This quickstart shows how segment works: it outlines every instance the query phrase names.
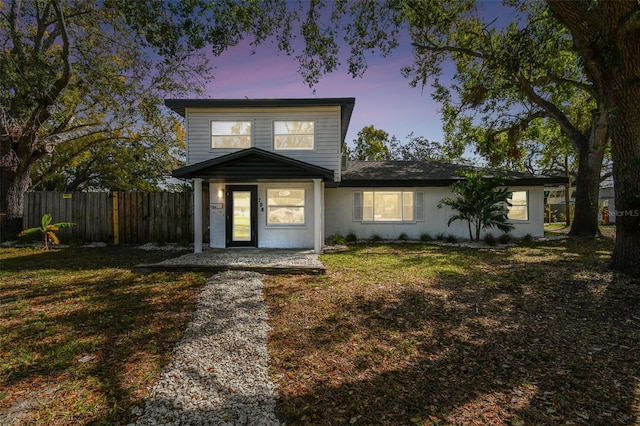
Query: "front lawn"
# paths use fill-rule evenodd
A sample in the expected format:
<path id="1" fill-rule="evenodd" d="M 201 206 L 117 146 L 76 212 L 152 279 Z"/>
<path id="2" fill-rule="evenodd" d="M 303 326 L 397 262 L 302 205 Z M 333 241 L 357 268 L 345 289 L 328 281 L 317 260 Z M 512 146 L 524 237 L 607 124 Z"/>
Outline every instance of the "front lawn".
<path id="1" fill-rule="evenodd" d="M 560 240 L 500 250 L 481 250 L 423 245 L 366 245 L 352 247 L 348 252 L 322 255 L 329 272 L 325 276 L 269 277 L 265 284 L 266 299 L 270 305 L 272 378 L 279 383 L 281 396 L 277 409 L 278 417 L 288 425 L 337 425 L 341 424 L 386 425 L 527 425 L 546 424 L 623 425 L 640 424 L 640 279 L 619 276 L 605 269 L 613 246 L 610 239 L 590 240 Z"/>
<path id="2" fill-rule="evenodd" d="M 76 425 L 81 424 L 126 424 L 132 407 L 140 402 L 163 367 L 170 361 L 172 348 L 183 332 L 195 306 L 195 298 L 204 281 L 204 275 L 194 273 L 180 274 L 159 273 L 142 276 L 129 272 L 134 264 L 156 262 L 177 254 L 163 251 L 149 252 L 131 248 L 73 248 L 45 251 L 34 248 L 2 248 L 0 256 L 0 424 Z"/>

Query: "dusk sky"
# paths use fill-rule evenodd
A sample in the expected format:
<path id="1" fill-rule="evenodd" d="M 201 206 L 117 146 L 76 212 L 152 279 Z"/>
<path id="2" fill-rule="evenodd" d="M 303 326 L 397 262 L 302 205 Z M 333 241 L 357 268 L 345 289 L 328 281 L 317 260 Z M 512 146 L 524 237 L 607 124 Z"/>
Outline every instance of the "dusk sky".
<path id="1" fill-rule="evenodd" d="M 371 55 L 368 59 L 368 69 L 362 78 L 354 78 L 349 75 L 345 64 L 337 71 L 324 77 L 315 88 L 315 92 L 306 85 L 298 71 L 298 64 L 295 59 L 277 51 L 276 47 L 269 45 L 260 46 L 252 56 L 247 45 L 232 48 L 216 61 L 215 79 L 207 85 L 206 96 L 214 98 L 257 98 L 356 97 L 356 103 L 346 140 L 350 144 L 364 126 L 373 125 L 404 141 L 409 133 L 436 141 L 442 141 L 442 129 L 437 105 L 431 98 L 430 91 L 410 87 L 409 81 L 401 76 L 400 69 L 411 63 L 412 56 L 409 46 L 402 46 L 387 58 Z"/>
<path id="2" fill-rule="evenodd" d="M 346 140 L 351 145 L 357 134 L 364 127 L 370 125 L 388 132 L 390 137 L 395 135 L 402 143 L 412 131 L 415 136 L 422 136 L 431 141 L 442 142 L 443 136 L 439 105 L 431 99 L 431 88 L 410 87 L 409 80 L 401 76 L 400 69 L 413 61 L 407 35 L 404 42 L 386 58 L 371 54 L 367 55 L 368 69 L 362 78 L 353 78 L 348 74 L 346 60 L 337 71 L 322 78 L 314 91 L 305 84 L 298 71 L 298 64 L 294 57 L 290 57 L 278 51 L 276 46 L 268 43 L 258 47 L 254 55 L 246 42 L 230 49 L 220 57 L 214 59 L 214 80 L 207 85 L 204 96 L 211 98 L 257 98 L 356 97 L 356 103 Z M 501 21 L 509 22 L 508 9 L 504 9 L 499 1 L 484 1 L 481 6 L 490 20 L 497 18 Z"/>

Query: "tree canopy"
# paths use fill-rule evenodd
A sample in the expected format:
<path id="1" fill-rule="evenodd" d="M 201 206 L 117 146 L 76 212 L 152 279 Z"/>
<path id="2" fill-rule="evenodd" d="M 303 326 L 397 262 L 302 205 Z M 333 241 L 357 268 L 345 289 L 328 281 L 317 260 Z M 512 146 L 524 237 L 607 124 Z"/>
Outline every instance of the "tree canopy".
<path id="1" fill-rule="evenodd" d="M 163 110 L 162 101 L 167 94 L 187 93 L 198 89 L 191 83 L 201 81 L 207 70 L 206 63 L 191 55 L 157 56 L 136 30 L 127 24 L 126 10 L 91 0 L 73 2 L 51 1 L 13 1 L 0 3 L 0 40 L 2 47 L 0 54 L 0 164 L 2 168 L 2 193 L 0 210 L 7 212 L 9 218 L 21 217 L 23 193 L 32 186 L 31 177 L 33 173 L 40 184 L 57 180 L 84 179 L 81 175 L 89 168 L 107 167 L 125 162 L 131 166 L 142 164 L 133 160 L 143 152 L 148 161 L 150 152 L 162 157 L 151 166 L 157 168 L 164 162 L 163 174 L 168 175 L 175 162 L 171 154 L 182 148 L 176 132 L 177 119 Z"/>
<path id="2" fill-rule="evenodd" d="M 346 149 L 350 160 L 357 161 L 382 161 L 391 159 L 391 154 L 389 148 L 389 134 L 385 131 L 381 129 L 377 129 L 372 125 L 364 127 L 359 131 L 355 140 L 355 147 L 352 151 L 347 147 Z"/>
<path id="3" fill-rule="evenodd" d="M 162 93 L 179 93 L 207 73 L 193 72 L 198 61 L 190 55 L 206 47 L 215 55 L 247 38 L 253 48 L 269 40 L 299 61 L 302 78 L 312 87 L 324 74 L 335 71 L 345 59 L 350 75 L 359 76 L 366 71 L 368 53 L 386 55 L 398 46 L 400 30 L 408 29 L 415 54 L 413 64 L 404 70 L 415 86 L 432 84 L 441 104 L 449 145 L 471 142 L 490 159 L 522 157 L 523 134 L 537 119 L 551 120 L 572 144 L 578 156 L 576 211 L 572 234 L 594 236 L 597 232 L 597 195 L 603 156 L 610 139 L 616 186 L 616 205 L 627 213 L 616 219 L 618 230 L 613 264 L 619 269 L 632 269 L 640 266 L 640 216 L 640 160 L 640 82 L 640 2 L 621 0 L 594 2 L 589 0 L 534 2 L 522 0 L 504 0 L 504 6 L 514 13 L 509 22 L 487 18 L 475 0 L 388 0 L 377 2 L 325 2 L 321 0 L 214 2 L 208 0 L 136 2 L 125 0 L 87 0 L 74 2 L 13 0 L 2 4 L 0 29 L 3 45 L 0 73 L 2 108 L 0 116 L 0 157 L 10 206 L 20 205 L 19 197 L 30 184 L 27 177 L 36 162 L 64 142 L 102 134 L 106 139 L 130 136 L 128 130 L 157 118 Z M 443 78 L 443 65 L 449 61 L 455 63 L 455 73 L 449 81 Z M 341 57 L 341 38 L 349 52 Z M 10 209 L 9 214 L 20 214 L 20 209 Z"/>

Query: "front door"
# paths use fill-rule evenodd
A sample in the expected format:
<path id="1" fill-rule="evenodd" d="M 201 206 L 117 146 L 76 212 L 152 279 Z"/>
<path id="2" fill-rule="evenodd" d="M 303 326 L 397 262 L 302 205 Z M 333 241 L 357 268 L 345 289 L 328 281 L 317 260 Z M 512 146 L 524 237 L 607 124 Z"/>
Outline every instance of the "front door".
<path id="1" fill-rule="evenodd" d="M 257 247 L 257 186 L 226 186 L 226 243 L 227 247 Z"/>

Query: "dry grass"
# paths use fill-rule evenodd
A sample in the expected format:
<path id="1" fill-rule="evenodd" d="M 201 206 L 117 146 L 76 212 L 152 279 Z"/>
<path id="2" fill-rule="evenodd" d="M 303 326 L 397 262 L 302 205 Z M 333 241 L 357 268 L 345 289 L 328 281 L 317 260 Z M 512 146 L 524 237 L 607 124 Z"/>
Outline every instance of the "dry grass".
<path id="1" fill-rule="evenodd" d="M 47 251 L 26 248 L 0 250 L 0 394 L 0 424 L 74 425 L 79 424 L 127 424 L 130 409 L 139 402 L 164 366 L 169 362 L 172 348 L 184 330 L 195 305 L 195 298 L 205 278 L 200 274 L 174 274 L 162 273 L 140 276 L 129 272 L 133 264 L 157 261 L 177 254 L 113 248 L 88 249 L 76 248 Z"/>
<path id="2" fill-rule="evenodd" d="M 272 373 L 280 388 L 279 418 L 289 425 L 337 425 L 341 424 L 410 425 L 462 424 L 475 425 L 587 424 L 591 425 L 640 424 L 640 280 L 615 275 L 605 268 L 613 246 L 610 239 L 589 240 L 565 240 L 499 250 L 474 250 L 421 245 L 354 246 L 348 252 L 324 255 L 321 260 L 329 267 L 326 277 L 269 277 L 265 285 L 273 330 L 268 344 L 273 360 Z"/>
<path id="3" fill-rule="evenodd" d="M 640 280 L 616 275 L 605 268 L 613 245 L 609 239 L 591 241 L 566 240 L 500 250 L 477 250 L 425 245 L 368 245 L 352 247 L 348 252 L 324 255 L 322 261 L 329 267 L 327 276 L 267 277 L 265 290 L 273 329 L 269 342 L 273 376 L 280 386 L 279 418 L 289 425 L 427 425 L 640 424 Z M 94 249 L 73 248 L 46 252 L 35 249 L 1 249 L 0 258 L 0 424 L 127 424 L 131 408 L 143 399 L 185 329 L 204 278 L 201 274 L 154 274 L 139 276 L 128 271 L 133 264 L 154 262 L 176 254 L 112 248 Z"/>

